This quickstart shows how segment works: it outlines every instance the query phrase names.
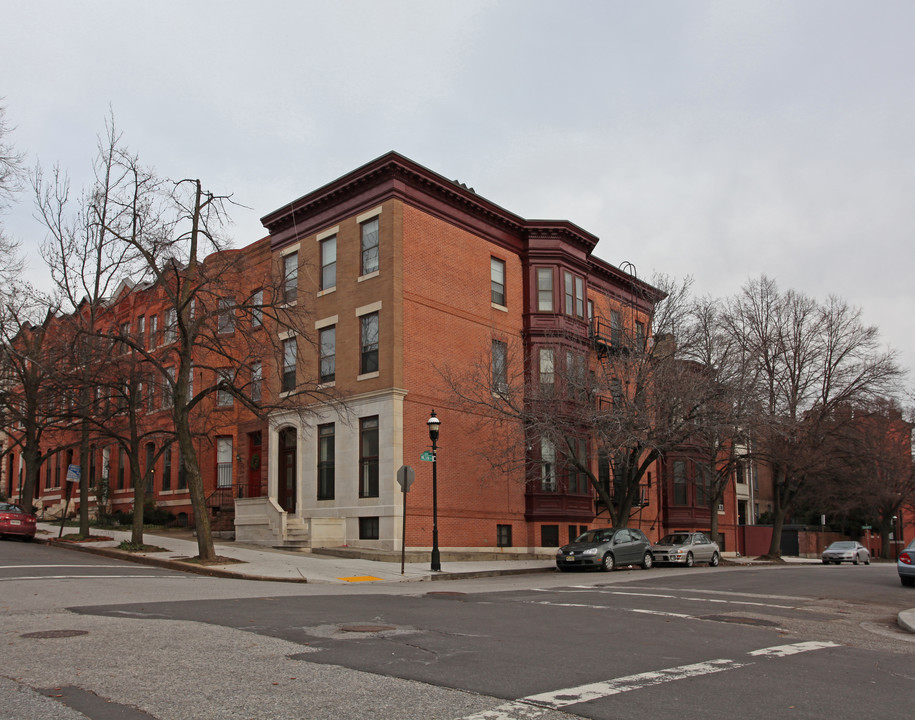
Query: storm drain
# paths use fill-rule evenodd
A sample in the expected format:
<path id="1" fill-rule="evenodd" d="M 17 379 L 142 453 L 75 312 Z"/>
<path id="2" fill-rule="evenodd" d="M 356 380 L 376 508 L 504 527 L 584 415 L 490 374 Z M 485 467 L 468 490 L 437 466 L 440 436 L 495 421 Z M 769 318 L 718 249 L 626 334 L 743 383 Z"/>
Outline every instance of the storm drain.
<path id="1" fill-rule="evenodd" d="M 378 625 L 349 625 L 340 627 L 341 632 L 358 633 L 373 633 L 390 631 L 398 629 L 394 626 Z"/>
<path id="2" fill-rule="evenodd" d="M 40 631 L 32 632 L 20 635 L 21 638 L 40 639 L 67 638 L 80 636 L 88 634 L 88 631 L 82 630 L 48 630 L 46 631 Z"/>

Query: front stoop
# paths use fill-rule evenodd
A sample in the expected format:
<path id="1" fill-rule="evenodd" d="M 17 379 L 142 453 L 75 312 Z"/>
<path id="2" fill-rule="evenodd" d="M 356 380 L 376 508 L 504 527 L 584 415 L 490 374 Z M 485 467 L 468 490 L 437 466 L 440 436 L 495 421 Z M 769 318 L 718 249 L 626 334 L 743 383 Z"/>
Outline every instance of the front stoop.
<path id="1" fill-rule="evenodd" d="M 293 550 L 303 552 L 311 551 L 311 540 L 309 528 L 301 519 L 289 517 L 286 523 L 286 533 L 280 544 L 272 546 L 276 549 Z"/>

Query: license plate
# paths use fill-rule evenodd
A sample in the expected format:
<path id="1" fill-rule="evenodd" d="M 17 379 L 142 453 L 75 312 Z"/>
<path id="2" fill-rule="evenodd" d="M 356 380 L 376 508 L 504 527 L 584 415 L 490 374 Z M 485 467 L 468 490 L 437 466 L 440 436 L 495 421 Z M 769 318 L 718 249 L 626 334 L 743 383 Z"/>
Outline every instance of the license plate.
<path id="1" fill-rule="evenodd" d="M 11 525 L 21 525 L 21 521 L 19 520 L 11 520 Z"/>
<path id="2" fill-rule="evenodd" d="M 566 559 L 570 561 L 574 561 L 575 557 L 574 555 L 569 555 L 565 557 L 567 558 Z"/>

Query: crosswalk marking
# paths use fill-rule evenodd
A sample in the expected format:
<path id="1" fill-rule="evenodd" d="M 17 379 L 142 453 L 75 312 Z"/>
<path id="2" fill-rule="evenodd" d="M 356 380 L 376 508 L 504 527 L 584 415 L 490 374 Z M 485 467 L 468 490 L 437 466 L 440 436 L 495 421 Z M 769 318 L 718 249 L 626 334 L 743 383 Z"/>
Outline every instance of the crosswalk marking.
<path id="1" fill-rule="evenodd" d="M 542 716 L 547 711 L 678 680 L 732 670 L 754 664 L 757 660 L 717 659 L 637 674 L 529 696 L 500 705 L 493 709 L 467 716 L 461 720 L 534 720 Z M 764 648 L 746 653 L 752 658 L 778 658 L 839 646 L 837 643 L 812 641 Z"/>

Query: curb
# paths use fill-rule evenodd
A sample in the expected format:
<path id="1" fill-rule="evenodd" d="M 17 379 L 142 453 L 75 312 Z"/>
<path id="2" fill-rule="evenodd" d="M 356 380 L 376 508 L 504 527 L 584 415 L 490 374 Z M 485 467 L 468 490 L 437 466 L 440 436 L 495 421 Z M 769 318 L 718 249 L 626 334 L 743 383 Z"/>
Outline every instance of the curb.
<path id="1" fill-rule="evenodd" d="M 909 609 L 911 610 L 900 611 L 897 617 L 897 622 L 900 627 L 910 633 L 915 633 L 915 609 Z"/>
<path id="2" fill-rule="evenodd" d="M 139 564 L 219 578 L 292 583 L 308 583 L 307 578 L 286 578 L 252 575 L 198 565 L 170 559 L 161 559 L 144 555 L 136 555 L 123 551 L 106 548 L 93 547 L 52 539 L 36 539 L 36 542 L 90 554 L 122 560 Z"/>
<path id="3" fill-rule="evenodd" d="M 432 581 L 443 581 L 491 577 L 554 572 L 556 571 L 555 566 L 540 568 L 519 568 L 496 570 L 490 570 L 472 571 L 451 573 L 445 572 L 440 572 L 431 574 L 428 579 Z"/>

